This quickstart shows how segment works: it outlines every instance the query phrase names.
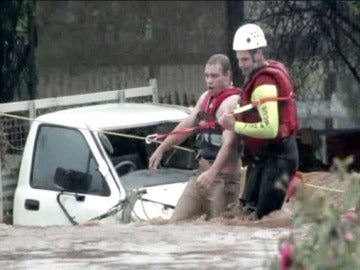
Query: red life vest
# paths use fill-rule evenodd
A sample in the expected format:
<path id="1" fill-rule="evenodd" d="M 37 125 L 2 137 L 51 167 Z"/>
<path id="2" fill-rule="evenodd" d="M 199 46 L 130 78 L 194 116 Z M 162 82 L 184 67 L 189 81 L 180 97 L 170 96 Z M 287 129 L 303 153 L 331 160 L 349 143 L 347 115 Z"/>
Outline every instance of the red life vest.
<path id="1" fill-rule="evenodd" d="M 201 129 L 196 137 L 196 146 L 199 150 L 202 157 L 208 160 L 215 160 L 217 154 L 221 146 L 219 143 L 220 139 L 219 139 L 222 134 L 223 129 L 219 124 L 215 123 L 216 119 L 215 113 L 220 105 L 224 100 L 230 96 L 235 95 L 240 95 L 241 89 L 234 87 L 225 89 L 215 96 L 212 96 L 207 93 L 204 98 L 200 105 L 200 109 L 197 118 L 199 125 L 205 125 L 212 126 L 212 128 L 205 129 Z"/>
<path id="2" fill-rule="evenodd" d="M 292 83 L 287 70 L 282 63 L 272 60 L 266 60 L 269 64 L 258 69 L 246 84 L 241 94 L 241 98 L 240 105 L 243 106 L 250 103 L 256 80 L 262 75 L 267 75 L 272 77 L 276 81 L 278 92 L 278 97 L 290 98 L 284 101 L 279 101 L 279 130 L 275 139 L 260 139 L 247 136 L 243 136 L 246 147 L 250 150 L 258 150 L 263 144 L 280 141 L 285 138 L 291 136 L 295 136 L 298 130 L 298 122 L 296 106 Z M 243 113 L 240 120 L 247 123 L 253 123 L 261 121 L 261 119 L 256 109 L 252 109 Z"/>
<path id="3" fill-rule="evenodd" d="M 230 87 L 232 88 L 227 88 L 222 91 L 215 96 L 212 97 L 207 91 L 207 93 L 200 106 L 200 111 L 203 112 L 213 115 L 215 118 L 215 115 L 216 111 L 222 102 L 228 97 L 234 95 L 240 95 L 241 91 L 239 88 L 235 87 Z"/>

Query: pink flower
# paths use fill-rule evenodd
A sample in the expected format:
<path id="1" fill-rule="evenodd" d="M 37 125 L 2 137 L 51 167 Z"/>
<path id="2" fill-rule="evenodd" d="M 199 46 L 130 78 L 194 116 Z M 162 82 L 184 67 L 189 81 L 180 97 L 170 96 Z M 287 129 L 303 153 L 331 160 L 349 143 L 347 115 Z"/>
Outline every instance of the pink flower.
<path id="1" fill-rule="evenodd" d="M 295 197 L 296 192 L 296 188 L 298 180 L 298 178 L 296 174 L 295 174 L 290 181 L 290 182 L 287 188 L 286 193 L 286 198 L 289 199 L 293 197 L 294 195 Z"/>
<path id="2" fill-rule="evenodd" d="M 280 255 L 279 264 L 279 270 L 287 270 L 290 268 L 294 254 L 294 245 L 288 242 L 283 242 L 280 244 L 279 251 Z"/>
<path id="3" fill-rule="evenodd" d="M 345 218 L 349 221 L 353 221 L 357 220 L 357 212 L 356 214 L 355 210 L 348 209 L 350 210 L 347 210 L 345 214 Z"/>
<path id="4" fill-rule="evenodd" d="M 355 240 L 355 236 L 354 235 L 351 231 L 347 230 L 345 230 L 343 234 L 344 238 L 346 241 L 353 242 Z"/>

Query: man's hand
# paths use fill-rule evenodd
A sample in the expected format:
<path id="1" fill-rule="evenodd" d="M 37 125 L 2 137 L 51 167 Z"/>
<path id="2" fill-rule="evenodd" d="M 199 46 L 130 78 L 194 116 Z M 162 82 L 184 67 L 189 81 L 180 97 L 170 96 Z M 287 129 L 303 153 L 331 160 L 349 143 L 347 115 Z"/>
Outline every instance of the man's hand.
<path id="1" fill-rule="evenodd" d="M 163 154 L 163 152 L 158 148 L 151 156 L 149 160 L 149 165 L 148 167 L 151 172 L 154 172 L 158 167 L 162 158 Z"/>
<path id="2" fill-rule="evenodd" d="M 223 113 L 225 114 L 221 115 L 218 121 L 221 126 L 225 129 L 233 131 L 234 129 L 235 120 L 234 115 L 234 114 L 229 112 L 227 113 Z"/>
<path id="3" fill-rule="evenodd" d="M 207 192 L 210 189 L 213 184 L 215 179 L 215 175 L 214 174 L 213 176 L 209 170 L 204 172 L 199 175 L 196 181 L 196 186 L 199 190 L 203 192 Z"/>

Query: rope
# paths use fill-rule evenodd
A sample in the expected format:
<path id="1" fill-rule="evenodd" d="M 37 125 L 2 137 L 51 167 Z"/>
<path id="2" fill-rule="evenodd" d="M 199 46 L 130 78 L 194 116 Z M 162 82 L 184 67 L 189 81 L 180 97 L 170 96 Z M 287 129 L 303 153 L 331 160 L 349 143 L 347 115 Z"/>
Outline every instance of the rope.
<path id="1" fill-rule="evenodd" d="M 0 111 L 0 116 L 4 116 L 16 119 L 31 121 L 35 120 L 33 118 L 21 116 L 12 114 L 5 113 Z"/>
<path id="2" fill-rule="evenodd" d="M 319 189 L 327 191 L 340 193 L 344 193 L 345 191 L 333 188 L 330 188 L 316 185 L 312 184 L 306 183 L 306 179 L 307 180 L 302 172 L 298 171 L 295 173 L 295 177 L 297 177 L 303 185 L 313 188 Z"/>
<path id="3" fill-rule="evenodd" d="M 306 186 L 312 187 L 318 189 L 320 189 L 333 192 L 344 193 L 344 191 L 342 190 L 330 188 L 319 186 L 307 183 L 303 184 Z"/>
<path id="4" fill-rule="evenodd" d="M 157 133 L 149 135 L 145 137 L 114 132 L 102 131 L 104 133 L 111 135 L 137 139 L 144 140 L 148 144 L 152 143 L 156 143 L 160 144 L 162 142 L 158 140 L 165 138 L 170 135 L 174 135 L 190 133 L 196 130 L 207 129 L 215 127 L 216 123 L 215 121 L 209 121 L 203 125 L 198 126 L 190 128 L 179 130 L 174 130 L 170 132 L 161 134 L 157 134 Z M 285 101 L 291 99 L 291 97 L 268 97 L 254 101 L 242 107 L 237 108 L 233 110 L 232 114 L 239 114 L 244 112 L 253 108 L 257 108 L 264 103 L 272 101 Z M 5 113 L 0 111 L 0 116 L 6 116 L 12 118 L 30 121 L 36 121 L 46 123 L 45 121 L 41 121 L 37 119 L 11 114 Z M 178 146 L 172 146 L 174 148 L 186 151 L 193 152 L 193 150 L 184 147 Z M 78 128 L 81 129 L 87 130 L 94 131 L 87 128 Z"/>
<path id="5" fill-rule="evenodd" d="M 146 141 L 148 144 L 147 137 L 140 136 L 128 134 L 117 132 L 108 131 L 104 130 L 100 130 L 101 132 L 105 134 L 117 136 L 122 137 L 137 139 Z M 0 111 L 0 116 L 3 116 L 11 118 L 23 120 L 28 121 L 34 121 L 42 123 L 50 123 L 48 122 L 39 120 L 39 119 L 21 116 L 18 115 L 5 113 Z M 61 125 L 61 126 L 68 127 L 76 128 L 80 130 L 83 130 L 94 131 L 98 132 L 99 130 L 92 129 L 88 128 L 72 126 L 65 125 Z M 173 148 L 189 152 L 193 152 L 193 150 L 185 147 L 179 146 L 172 146 Z M 155 140 L 151 140 L 151 143 L 156 143 L 160 144 L 161 142 L 156 139 Z"/>
<path id="6" fill-rule="evenodd" d="M 152 134 L 147 136 L 145 141 L 149 144 L 155 140 L 157 140 L 165 138 L 170 135 L 174 135 L 190 133 L 196 130 L 214 128 L 217 122 L 215 121 L 209 121 L 205 123 L 205 124 L 190 128 L 188 128 L 180 130 L 174 130 L 170 132 L 161 134 L 156 134 L 158 133 Z M 240 114 L 253 108 L 257 108 L 258 107 L 264 103 L 272 101 L 286 101 L 291 99 L 291 97 L 269 97 L 267 98 L 259 99 L 241 107 L 234 109 L 231 113 L 235 115 Z"/>
<path id="7" fill-rule="evenodd" d="M 157 133 L 149 135 L 146 137 L 145 142 L 149 144 L 155 141 L 165 138 L 170 135 L 174 135 L 185 134 L 190 133 L 196 130 L 200 130 L 214 128 L 216 124 L 216 122 L 214 121 L 209 121 L 205 123 L 205 124 L 189 128 L 182 129 L 176 130 L 171 131 L 171 132 L 159 134 Z"/>
<path id="8" fill-rule="evenodd" d="M 131 214 L 133 213 L 134 207 L 138 199 L 141 199 L 142 195 L 147 191 L 141 190 L 131 190 L 127 192 L 126 199 L 125 198 L 126 202 L 125 207 L 123 210 L 121 219 L 123 223 L 130 223 L 132 220 L 132 216 Z"/>

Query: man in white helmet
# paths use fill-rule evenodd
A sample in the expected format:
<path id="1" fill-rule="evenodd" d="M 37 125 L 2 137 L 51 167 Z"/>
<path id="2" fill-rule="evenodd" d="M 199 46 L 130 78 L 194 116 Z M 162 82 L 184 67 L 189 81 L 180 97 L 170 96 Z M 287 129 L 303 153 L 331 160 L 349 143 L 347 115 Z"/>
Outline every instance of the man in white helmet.
<path id="1" fill-rule="evenodd" d="M 285 192 L 290 180 L 298 168 L 298 151 L 295 137 L 298 130 L 298 123 L 292 83 L 287 70 L 283 64 L 277 61 L 265 59 L 264 52 L 267 42 L 263 31 L 257 24 L 245 24 L 236 31 L 233 42 L 233 47 L 238 61 L 238 65 L 245 77 L 245 84 L 241 93 L 240 107 L 253 103 L 253 108 L 236 116 L 231 112 L 223 114 L 218 121 L 223 128 L 234 131 L 240 135 L 245 144 L 244 159 L 248 162 L 245 187 L 239 203 L 244 213 L 251 213 L 253 217 L 260 219 L 271 212 L 281 208 L 285 197 Z M 283 188 L 279 188 L 279 182 Z"/>

